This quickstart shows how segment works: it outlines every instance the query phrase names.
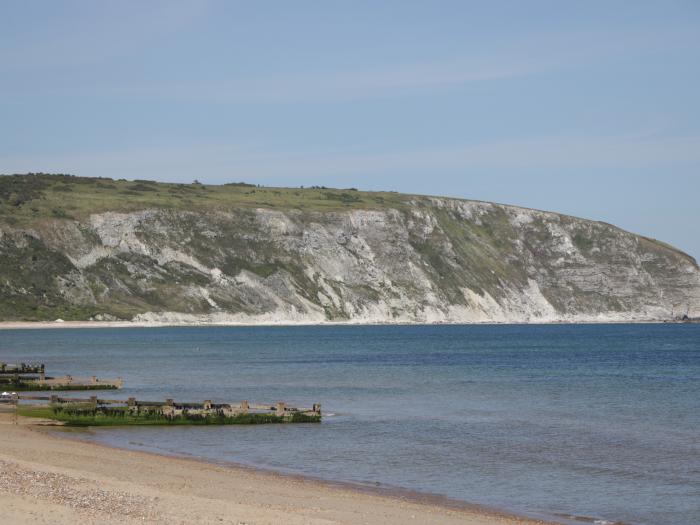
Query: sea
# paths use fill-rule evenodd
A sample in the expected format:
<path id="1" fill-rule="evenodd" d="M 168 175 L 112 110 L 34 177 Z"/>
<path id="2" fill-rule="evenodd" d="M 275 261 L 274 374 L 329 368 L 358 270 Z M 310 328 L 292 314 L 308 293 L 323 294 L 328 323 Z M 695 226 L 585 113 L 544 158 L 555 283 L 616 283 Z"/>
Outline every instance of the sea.
<path id="1" fill-rule="evenodd" d="M 189 401 L 272 403 L 278 401 L 304 406 L 321 402 L 324 415 L 322 424 L 227 426 L 98 428 L 70 435 L 114 446 L 271 470 L 357 485 L 365 489 L 425 494 L 565 523 L 621 523 L 637 525 L 696 525 L 700 523 L 700 325 L 684 324 L 566 325 L 195 327 L 0 330 L 0 362 L 43 361 L 50 375 L 124 377 L 124 388 L 109 397 Z"/>

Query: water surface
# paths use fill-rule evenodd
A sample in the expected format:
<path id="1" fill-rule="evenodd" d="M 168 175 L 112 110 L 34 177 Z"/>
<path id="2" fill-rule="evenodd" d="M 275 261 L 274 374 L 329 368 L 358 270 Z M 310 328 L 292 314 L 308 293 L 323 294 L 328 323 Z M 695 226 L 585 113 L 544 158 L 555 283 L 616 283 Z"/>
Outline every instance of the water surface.
<path id="1" fill-rule="evenodd" d="M 51 373 L 125 377 L 125 388 L 112 396 L 158 400 L 170 397 L 185 401 L 278 401 L 305 406 L 320 401 L 328 417 L 319 425 L 141 428 L 97 429 L 89 438 L 111 445 L 234 462 L 333 480 L 412 489 L 537 516 L 578 515 L 637 524 L 691 525 L 700 523 L 700 325 L 556 325 L 548 326 L 333 326 L 317 327 L 60 329 L 0 331 L 0 361 L 43 360 Z"/>

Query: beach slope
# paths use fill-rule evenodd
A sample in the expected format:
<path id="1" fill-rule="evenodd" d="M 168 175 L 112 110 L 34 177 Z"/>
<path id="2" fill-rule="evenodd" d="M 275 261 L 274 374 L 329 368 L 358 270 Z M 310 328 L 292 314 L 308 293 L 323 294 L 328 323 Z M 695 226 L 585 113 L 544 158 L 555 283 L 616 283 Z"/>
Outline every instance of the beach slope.
<path id="1" fill-rule="evenodd" d="M 10 412 L 0 412 L 0 522 L 6 525 L 147 523 L 188 524 L 379 524 L 445 524 L 494 525 L 534 524 L 538 522 L 466 507 L 462 508 L 409 498 L 378 494 L 301 478 L 132 451 L 121 450 L 59 437 L 34 424 L 35 420 L 21 418 L 16 426 Z"/>

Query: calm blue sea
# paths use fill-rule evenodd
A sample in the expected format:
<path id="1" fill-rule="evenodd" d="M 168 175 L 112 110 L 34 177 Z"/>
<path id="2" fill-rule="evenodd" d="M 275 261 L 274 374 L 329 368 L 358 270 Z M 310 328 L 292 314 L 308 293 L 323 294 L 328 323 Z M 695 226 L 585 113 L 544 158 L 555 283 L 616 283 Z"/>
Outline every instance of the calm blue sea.
<path id="1" fill-rule="evenodd" d="M 269 402 L 280 400 L 302 405 L 320 402 L 327 416 L 321 425 L 199 427 L 98 429 L 88 438 L 117 446 L 233 462 L 340 481 L 417 490 L 531 515 L 553 518 L 571 515 L 636 524 L 697 525 L 700 521 L 700 325 L 557 325 L 549 326 L 335 326 L 316 327 L 63 329 L 0 331 L 0 361 L 41 360 L 53 374 L 124 376 L 127 386 L 114 396 L 160 399 Z"/>

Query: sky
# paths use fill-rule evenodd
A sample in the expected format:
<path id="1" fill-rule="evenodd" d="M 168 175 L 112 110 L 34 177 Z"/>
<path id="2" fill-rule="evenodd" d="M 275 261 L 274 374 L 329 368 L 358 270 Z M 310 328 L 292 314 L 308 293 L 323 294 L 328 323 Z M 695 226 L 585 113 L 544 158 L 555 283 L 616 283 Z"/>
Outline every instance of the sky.
<path id="1" fill-rule="evenodd" d="M 561 212 L 606 222 L 670 243 L 700 259 L 700 1 L 449 1 L 305 0 L 255 1 L 28 1 L 0 2 L 0 173 L 50 172 L 104 177 L 218 184 L 235 181 L 278 186 L 320 185 L 471 198 Z"/>

